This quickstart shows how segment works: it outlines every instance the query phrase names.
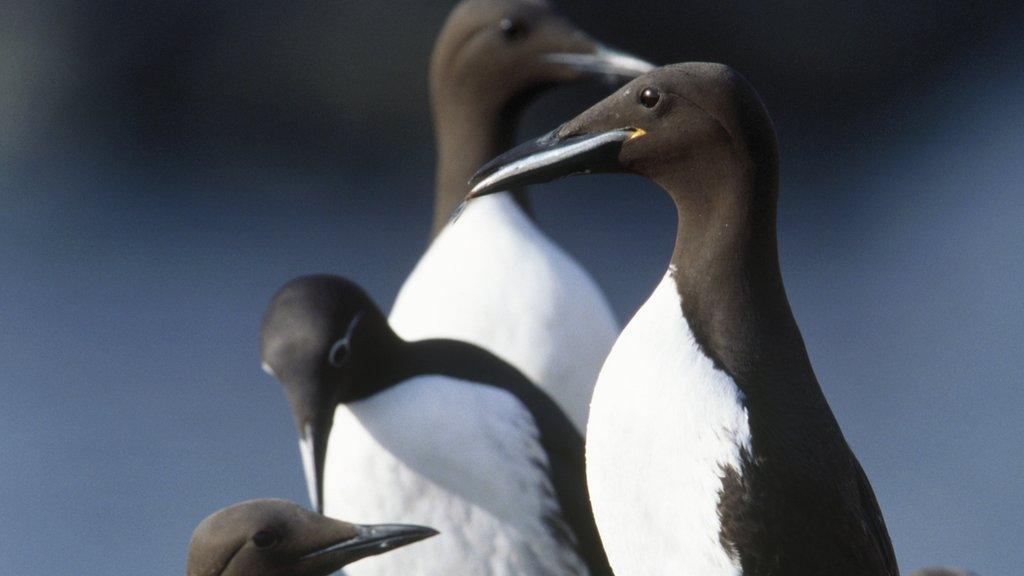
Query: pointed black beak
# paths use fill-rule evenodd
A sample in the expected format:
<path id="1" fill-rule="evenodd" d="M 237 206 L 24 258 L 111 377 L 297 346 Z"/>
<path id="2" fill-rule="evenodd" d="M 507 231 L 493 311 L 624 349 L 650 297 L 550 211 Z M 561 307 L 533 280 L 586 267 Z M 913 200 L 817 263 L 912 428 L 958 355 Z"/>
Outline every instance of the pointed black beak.
<path id="1" fill-rule="evenodd" d="M 323 418 L 317 418 L 305 422 L 300 429 L 299 447 L 309 496 L 312 508 L 319 513 L 323 514 L 323 485 L 327 446 L 332 422 Z"/>
<path id="2" fill-rule="evenodd" d="M 333 388 L 325 381 L 316 377 L 278 378 L 284 389 L 297 428 L 299 439 L 299 449 L 311 508 L 322 515 L 324 510 L 323 493 L 324 472 L 329 438 L 333 425 L 334 413 L 337 403 L 333 395 Z M 274 371 L 265 366 L 269 374 L 274 375 Z"/>
<path id="3" fill-rule="evenodd" d="M 299 561 L 324 560 L 339 568 L 345 565 L 367 557 L 376 555 L 420 541 L 438 534 L 433 528 L 414 525 L 389 524 L 379 525 L 354 525 L 357 531 L 357 535 L 304 555 Z"/>
<path id="4" fill-rule="evenodd" d="M 470 181 L 471 190 L 466 200 L 517 187 L 547 182 L 571 175 L 615 170 L 620 167 L 618 159 L 622 145 L 629 140 L 644 134 L 643 129 L 631 128 L 623 128 L 576 136 L 560 137 L 558 129 L 532 141 L 526 142 L 499 156 L 480 168 Z"/>

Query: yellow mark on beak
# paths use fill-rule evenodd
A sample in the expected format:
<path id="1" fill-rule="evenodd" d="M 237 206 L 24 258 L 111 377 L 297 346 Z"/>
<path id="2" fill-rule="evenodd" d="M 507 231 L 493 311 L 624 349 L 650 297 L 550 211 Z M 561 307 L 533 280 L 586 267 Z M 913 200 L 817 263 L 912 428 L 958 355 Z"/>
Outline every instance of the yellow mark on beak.
<path id="1" fill-rule="evenodd" d="M 647 134 L 645 130 L 641 128 L 636 128 L 626 141 L 635 139 L 643 136 Z"/>

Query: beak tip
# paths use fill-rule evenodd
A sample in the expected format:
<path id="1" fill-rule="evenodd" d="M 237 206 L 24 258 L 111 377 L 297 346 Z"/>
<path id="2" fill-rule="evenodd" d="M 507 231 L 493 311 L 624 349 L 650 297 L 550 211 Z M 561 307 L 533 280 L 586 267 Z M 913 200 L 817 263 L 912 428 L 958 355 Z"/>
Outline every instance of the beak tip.
<path id="1" fill-rule="evenodd" d="M 439 530 L 424 526 L 412 526 L 408 526 L 405 535 L 398 542 L 398 546 L 403 546 L 411 544 L 431 538 L 440 534 Z"/>
<path id="2" fill-rule="evenodd" d="M 461 213 L 461 210 L 465 207 L 465 203 L 492 192 L 499 191 L 488 181 L 488 177 L 495 171 L 496 162 L 492 161 L 480 168 L 468 182 L 469 190 L 462 205 L 457 209 L 457 213 Z"/>
<path id="3" fill-rule="evenodd" d="M 479 168 L 472 176 L 467 183 L 470 188 L 470 195 L 474 194 L 479 187 L 480 183 L 485 179 L 487 173 L 489 173 L 492 162 L 488 162 Z"/>
<path id="4" fill-rule="evenodd" d="M 421 541 L 439 534 L 437 530 L 426 526 L 405 524 L 388 524 L 374 525 L 346 524 L 350 528 L 354 527 L 357 531 L 355 536 L 348 535 L 344 540 L 313 551 L 303 556 L 300 560 L 307 560 L 326 557 L 338 568 L 367 557 L 382 554 Z"/>
<path id="5" fill-rule="evenodd" d="M 424 526 L 410 526 L 408 535 L 403 545 L 410 544 L 428 539 L 440 535 L 439 531 L 433 528 Z"/>
<path id="6" fill-rule="evenodd" d="M 392 549 L 402 547 L 439 535 L 440 531 L 427 526 L 407 524 L 399 524 L 395 525 L 361 526 L 362 537 L 368 542 L 386 549 Z"/>

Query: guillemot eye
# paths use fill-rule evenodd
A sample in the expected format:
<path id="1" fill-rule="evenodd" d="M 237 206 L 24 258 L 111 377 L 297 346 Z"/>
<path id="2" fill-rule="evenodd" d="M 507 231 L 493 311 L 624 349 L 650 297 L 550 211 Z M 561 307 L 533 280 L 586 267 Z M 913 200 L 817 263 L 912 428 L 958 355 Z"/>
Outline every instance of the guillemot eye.
<path id="1" fill-rule="evenodd" d="M 526 37 L 529 31 L 526 25 L 520 21 L 509 18 L 505 18 L 500 21 L 499 26 L 504 38 L 511 41 L 517 41 Z"/>
<path id="2" fill-rule="evenodd" d="M 638 100 L 641 105 L 647 108 L 654 108 L 660 100 L 660 92 L 654 88 L 646 88 L 641 91 L 638 97 Z"/>
<path id="3" fill-rule="evenodd" d="M 263 549 L 272 547 L 278 543 L 279 537 L 275 531 L 268 529 L 261 530 L 252 536 L 252 541 L 257 548 Z"/>

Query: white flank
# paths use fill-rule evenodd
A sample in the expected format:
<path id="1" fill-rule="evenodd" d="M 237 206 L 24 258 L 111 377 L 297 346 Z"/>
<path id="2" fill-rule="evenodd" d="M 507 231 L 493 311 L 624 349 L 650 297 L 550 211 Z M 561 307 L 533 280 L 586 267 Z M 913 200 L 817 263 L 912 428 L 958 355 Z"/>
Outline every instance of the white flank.
<path id="1" fill-rule="evenodd" d="M 587 465 L 588 481 L 598 527 L 616 576 L 651 576 L 657 574 L 716 576 L 740 576 L 739 562 L 720 544 L 718 506 L 723 465 L 740 470 L 740 447 L 750 450 L 750 430 L 741 392 L 729 376 L 715 368 L 711 360 L 701 352 L 682 313 L 680 298 L 670 271 L 621 334 L 601 372 L 594 394 L 587 440 Z"/>
<path id="2" fill-rule="evenodd" d="M 415 546 L 359 561 L 345 569 L 350 576 L 406 576 L 418 574 L 537 576 L 587 574 L 580 559 L 551 537 L 545 518 L 558 515 L 559 508 L 547 476 L 534 463 L 546 466 L 547 457 L 537 440 L 537 428 L 531 415 L 511 394 L 499 389 L 440 376 L 419 376 L 365 400 L 338 407 L 330 439 L 325 478 L 325 511 L 327 515 L 361 523 L 407 523 L 431 526 L 441 534 Z"/>
<path id="3" fill-rule="evenodd" d="M 411 340 L 442 337 L 467 341 L 487 349 L 511 363 L 553 397 L 582 432 L 585 428 L 591 393 L 601 366 L 618 333 L 618 325 L 603 294 L 586 271 L 539 230 L 508 194 L 501 193 L 470 202 L 463 215 L 436 238 L 401 289 L 390 316 L 391 326 L 404 338 Z"/>

